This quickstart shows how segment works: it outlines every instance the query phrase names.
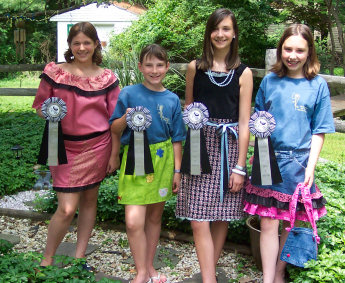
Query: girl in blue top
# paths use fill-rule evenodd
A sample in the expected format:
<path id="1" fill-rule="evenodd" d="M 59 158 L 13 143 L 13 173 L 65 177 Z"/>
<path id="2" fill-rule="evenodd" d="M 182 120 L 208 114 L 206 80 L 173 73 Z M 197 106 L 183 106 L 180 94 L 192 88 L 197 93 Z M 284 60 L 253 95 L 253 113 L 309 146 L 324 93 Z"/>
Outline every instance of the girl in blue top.
<path id="1" fill-rule="evenodd" d="M 132 283 L 143 283 L 150 282 L 155 283 L 168 281 L 166 276 L 158 274 L 153 265 L 153 261 L 159 239 L 161 226 L 161 219 L 165 203 L 171 196 L 172 192 L 177 193 L 181 180 L 180 168 L 182 156 L 182 142 L 185 138 L 186 130 L 182 118 L 181 106 L 178 96 L 165 88 L 162 82 L 169 68 L 169 64 L 166 51 L 160 46 L 155 43 L 144 48 L 140 55 L 139 69 L 145 78 L 142 84 L 127 86 L 120 93 L 117 106 L 110 120 L 112 136 L 116 153 L 114 168 L 118 168 L 120 164 L 119 158 L 120 140 L 125 147 L 120 170 L 118 194 L 118 202 L 125 205 L 126 230 L 137 273 Z M 130 141 L 131 130 L 126 123 L 126 113 L 136 106 L 142 106 L 148 109 L 152 117 L 152 123 L 146 130 L 153 165 L 154 173 L 143 176 L 137 176 L 135 171 L 133 175 L 127 173 L 126 168 L 128 149 L 128 145 Z"/>
<path id="2" fill-rule="evenodd" d="M 324 140 L 325 133 L 334 133 L 334 127 L 330 101 L 330 95 L 326 81 L 318 75 L 320 65 L 317 57 L 312 34 L 309 28 L 302 24 L 294 24 L 287 28 L 280 39 L 277 49 L 277 61 L 271 70 L 272 72 L 263 79 L 256 97 L 255 111 L 266 111 L 272 114 L 276 121 L 276 127 L 271 136 L 271 140 L 276 156 L 283 182 L 269 186 L 254 186 L 250 184 L 246 187 L 245 202 L 245 212 L 261 216 L 261 234 L 260 243 L 264 282 L 284 282 L 284 276 L 286 263 L 280 260 L 280 254 L 288 234 L 285 229 L 289 224 L 290 219 L 289 210 L 289 203 L 298 183 L 303 183 L 310 187 L 314 211 L 313 215 L 316 220 L 326 214 L 325 206 L 325 200 L 319 190 L 314 183 L 314 171 Z M 296 216 L 298 220 L 308 221 L 303 204 L 299 203 Z M 283 228 L 279 243 L 278 232 L 279 220 L 283 220 Z"/>

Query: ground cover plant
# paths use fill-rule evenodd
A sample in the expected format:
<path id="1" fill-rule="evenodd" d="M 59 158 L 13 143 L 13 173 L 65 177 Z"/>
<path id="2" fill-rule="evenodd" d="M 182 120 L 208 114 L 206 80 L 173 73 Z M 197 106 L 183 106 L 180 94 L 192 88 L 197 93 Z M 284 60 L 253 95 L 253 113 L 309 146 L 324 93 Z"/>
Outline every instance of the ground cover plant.
<path id="1" fill-rule="evenodd" d="M 96 281 L 94 273 L 84 270 L 81 265 L 85 263 L 85 259 L 77 259 L 65 256 L 55 256 L 55 261 L 58 266 L 51 266 L 44 268 L 40 267 L 39 264 L 43 255 L 34 252 L 24 253 L 18 253 L 13 249 L 13 245 L 4 240 L 0 240 L 0 282 L 12 283 L 29 282 L 35 283 L 52 282 L 86 282 L 90 283 Z M 96 282 L 115 282 L 120 283 L 117 281 L 104 278 Z"/>

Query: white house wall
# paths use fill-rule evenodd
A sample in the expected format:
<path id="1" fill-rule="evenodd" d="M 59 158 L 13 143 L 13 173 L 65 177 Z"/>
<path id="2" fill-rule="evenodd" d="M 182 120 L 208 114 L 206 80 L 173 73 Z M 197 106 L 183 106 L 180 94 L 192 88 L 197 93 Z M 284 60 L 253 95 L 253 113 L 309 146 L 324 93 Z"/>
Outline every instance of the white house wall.
<path id="1" fill-rule="evenodd" d="M 67 40 L 68 32 L 68 25 L 72 25 L 79 22 L 86 21 L 91 22 L 96 28 L 99 38 L 106 50 L 112 34 L 118 34 L 122 32 L 131 25 L 132 21 L 137 20 L 139 16 L 125 9 L 117 7 L 113 5 L 101 5 L 97 7 L 97 3 L 94 3 L 72 11 L 50 17 L 50 21 L 57 21 L 57 62 L 65 62 L 64 55 L 65 52 L 68 48 Z"/>
<path id="2" fill-rule="evenodd" d="M 118 22 L 114 23 L 91 23 L 95 26 L 99 38 L 102 43 L 103 49 L 106 51 L 110 41 L 111 36 L 117 34 L 122 33 L 125 29 L 131 25 L 131 22 Z M 68 35 L 68 25 L 74 24 L 77 22 L 58 22 L 57 29 L 57 35 L 58 33 L 57 42 L 58 42 L 57 47 L 57 62 L 65 62 L 64 54 L 68 47 L 67 39 Z"/>

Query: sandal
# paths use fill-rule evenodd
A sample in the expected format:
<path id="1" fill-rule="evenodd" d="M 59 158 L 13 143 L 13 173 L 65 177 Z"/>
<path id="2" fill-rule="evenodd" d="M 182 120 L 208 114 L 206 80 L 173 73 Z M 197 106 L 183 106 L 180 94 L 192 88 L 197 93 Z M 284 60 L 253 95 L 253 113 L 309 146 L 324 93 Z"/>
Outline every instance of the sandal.
<path id="1" fill-rule="evenodd" d="M 83 269 L 90 272 L 94 272 L 97 270 L 95 268 L 91 266 L 86 262 L 87 263 L 82 264 L 82 269 Z"/>
<path id="2" fill-rule="evenodd" d="M 166 276 L 164 275 L 166 277 L 166 281 L 161 281 L 161 275 L 159 272 L 157 276 L 154 276 L 150 278 L 152 283 L 166 283 L 170 283 L 170 282 Z M 155 280 L 159 280 L 156 282 L 155 281 Z"/>

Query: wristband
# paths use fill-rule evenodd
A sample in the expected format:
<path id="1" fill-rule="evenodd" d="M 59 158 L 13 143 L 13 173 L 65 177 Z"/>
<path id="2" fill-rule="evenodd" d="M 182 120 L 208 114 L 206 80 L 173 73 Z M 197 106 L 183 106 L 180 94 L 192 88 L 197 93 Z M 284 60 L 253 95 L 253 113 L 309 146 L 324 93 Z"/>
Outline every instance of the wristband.
<path id="1" fill-rule="evenodd" d="M 235 167 L 235 169 L 237 169 L 244 172 L 246 171 L 246 168 L 241 166 L 237 164 Z"/>
<path id="2" fill-rule="evenodd" d="M 179 169 L 174 169 L 174 173 L 181 173 L 181 170 Z"/>
<path id="3" fill-rule="evenodd" d="M 233 171 L 231 172 L 244 176 L 246 176 L 246 172 L 241 171 L 235 168 L 231 170 Z"/>

